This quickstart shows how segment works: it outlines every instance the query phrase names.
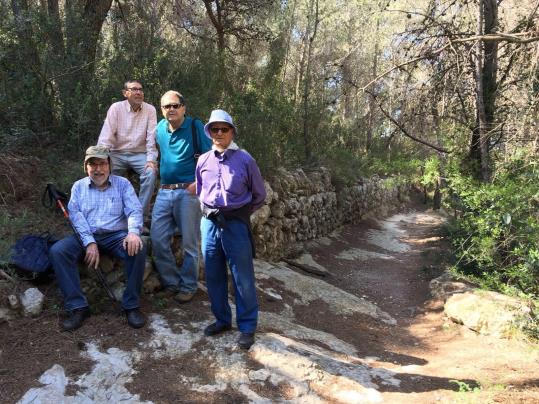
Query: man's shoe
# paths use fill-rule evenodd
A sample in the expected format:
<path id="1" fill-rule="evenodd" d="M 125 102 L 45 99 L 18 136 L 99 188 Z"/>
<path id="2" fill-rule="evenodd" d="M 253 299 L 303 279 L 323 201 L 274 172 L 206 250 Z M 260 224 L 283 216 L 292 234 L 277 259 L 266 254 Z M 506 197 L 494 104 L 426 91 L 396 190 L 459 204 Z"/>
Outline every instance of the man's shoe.
<path id="1" fill-rule="evenodd" d="M 160 298 L 164 298 L 168 299 L 169 298 L 173 298 L 177 293 L 178 295 L 178 289 L 169 286 L 164 288 L 155 294 L 156 297 Z"/>
<path id="2" fill-rule="evenodd" d="M 138 308 L 134 308 L 134 309 L 125 310 L 128 324 L 133 328 L 140 328 L 144 326 L 145 324 L 145 319 L 143 315 Z"/>
<path id="3" fill-rule="evenodd" d="M 193 293 L 187 292 L 178 292 L 173 298 L 175 301 L 181 304 L 186 303 L 192 300 L 196 292 L 191 292 Z"/>
<path id="4" fill-rule="evenodd" d="M 226 325 L 220 325 L 216 322 L 211 324 L 204 329 L 204 334 L 207 336 L 212 336 L 216 335 L 225 331 L 229 331 L 232 328 L 230 324 Z"/>
<path id="5" fill-rule="evenodd" d="M 253 333 L 241 333 L 241 335 L 238 341 L 238 345 L 243 349 L 247 350 L 253 345 L 255 338 L 255 334 Z"/>
<path id="6" fill-rule="evenodd" d="M 71 310 L 67 319 L 63 320 L 62 325 L 62 329 L 65 331 L 73 331 L 79 328 L 83 324 L 84 320 L 90 316 L 90 311 L 88 307 Z"/>

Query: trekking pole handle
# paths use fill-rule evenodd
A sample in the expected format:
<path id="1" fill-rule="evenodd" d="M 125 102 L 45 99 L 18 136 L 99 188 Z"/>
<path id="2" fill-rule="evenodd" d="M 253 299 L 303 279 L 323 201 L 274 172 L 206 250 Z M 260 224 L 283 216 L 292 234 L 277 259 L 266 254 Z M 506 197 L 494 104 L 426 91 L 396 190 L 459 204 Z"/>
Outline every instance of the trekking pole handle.
<path id="1" fill-rule="evenodd" d="M 62 198 L 59 193 L 58 191 L 53 184 L 49 183 L 47 185 L 47 191 L 52 198 L 55 202 L 57 206 L 62 212 L 64 216 L 64 217 L 68 218 L 69 216 L 68 212 L 63 203 L 62 202 Z"/>

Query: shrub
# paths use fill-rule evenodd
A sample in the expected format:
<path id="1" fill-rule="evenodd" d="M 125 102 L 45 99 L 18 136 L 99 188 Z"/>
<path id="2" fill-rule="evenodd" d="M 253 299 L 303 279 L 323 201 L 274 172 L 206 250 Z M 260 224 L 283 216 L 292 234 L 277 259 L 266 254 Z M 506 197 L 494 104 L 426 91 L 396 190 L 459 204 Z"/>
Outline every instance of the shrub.
<path id="1" fill-rule="evenodd" d="M 454 194 L 452 201 L 453 207 L 460 211 L 452 237 L 458 260 L 458 269 L 481 280 L 486 286 L 503 291 L 519 291 L 535 298 L 539 297 L 539 225 L 538 218 L 539 196 L 539 169 L 537 160 L 529 161 L 517 157 L 499 167 L 492 182 L 488 184 L 480 183 L 468 177 L 464 177 L 453 170 L 449 177 L 450 188 Z"/>

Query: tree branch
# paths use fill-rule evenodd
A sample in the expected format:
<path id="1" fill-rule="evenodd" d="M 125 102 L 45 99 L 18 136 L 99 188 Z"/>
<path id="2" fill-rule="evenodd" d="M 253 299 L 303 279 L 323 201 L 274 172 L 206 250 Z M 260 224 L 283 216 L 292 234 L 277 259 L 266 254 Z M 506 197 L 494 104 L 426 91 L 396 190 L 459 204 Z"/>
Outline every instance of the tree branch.
<path id="1" fill-rule="evenodd" d="M 440 147 L 432 144 L 416 137 L 410 134 L 402 124 L 392 117 L 390 113 L 385 110 L 382 105 L 378 102 L 375 94 L 369 91 L 365 91 L 372 96 L 382 113 L 407 137 L 417 142 L 427 146 L 436 150 L 439 152 L 448 154 L 452 152 L 442 147 Z"/>

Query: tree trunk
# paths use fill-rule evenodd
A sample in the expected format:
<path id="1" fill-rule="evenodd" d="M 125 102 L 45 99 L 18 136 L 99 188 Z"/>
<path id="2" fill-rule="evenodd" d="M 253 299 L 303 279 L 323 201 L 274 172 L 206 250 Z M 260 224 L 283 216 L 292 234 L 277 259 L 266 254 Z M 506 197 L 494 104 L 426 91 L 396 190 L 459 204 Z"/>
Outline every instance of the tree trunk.
<path id="1" fill-rule="evenodd" d="M 480 168 L 480 177 L 483 182 L 489 182 L 491 174 L 489 152 L 489 140 L 491 135 L 490 131 L 494 127 L 496 95 L 497 57 L 497 52 L 498 46 L 496 42 L 488 42 L 478 41 L 476 45 L 475 74 L 476 94 L 475 93 L 476 105 L 476 129 L 472 135 L 472 141 L 470 149 L 470 157 L 480 164 L 475 164 Z M 497 19 L 497 5 L 496 0 L 480 0 L 478 11 L 477 26 L 477 35 L 482 35 L 491 34 L 496 32 Z"/>
<path id="2" fill-rule="evenodd" d="M 365 150 L 368 154 L 371 149 L 374 135 L 375 115 L 377 109 L 377 105 L 375 99 L 373 95 L 369 93 L 368 100 L 369 98 L 368 111 L 368 126 L 366 129 L 366 133 Z M 375 43 L 372 66 L 371 71 L 371 80 L 373 80 L 377 77 L 378 73 L 379 51 L 380 46 L 378 38 L 379 36 L 380 19 L 377 19 L 376 24 L 376 29 L 374 37 L 376 42 Z"/>
<path id="3" fill-rule="evenodd" d="M 319 5 L 318 0 L 311 0 L 308 25 L 314 18 L 313 25 L 313 34 L 308 39 L 308 46 L 303 93 L 303 135 L 305 155 L 306 160 L 309 161 L 312 156 L 311 143 L 309 127 L 310 120 L 309 117 L 309 103 L 311 80 L 313 45 L 316 35 L 319 21 L 318 19 Z"/>
<path id="4" fill-rule="evenodd" d="M 208 17 L 215 30 L 217 36 L 218 62 L 219 75 L 222 79 L 223 86 L 219 91 L 222 101 L 226 95 L 225 92 L 232 92 L 232 85 L 228 78 L 226 66 L 226 43 L 225 28 L 223 24 L 223 10 L 219 0 L 203 0 Z M 212 5 L 215 1 L 216 7 L 215 11 L 213 10 Z"/>
<path id="5" fill-rule="evenodd" d="M 11 6 L 15 21 L 16 31 L 19 38 L 20 46 L 20 50 L 18 62 L 22 68 L 16 72 L 19 80 L 24 83 L 28 90 L 26 95 L 36 97 L 33 104 L 34 106 L 29 112 L 27 118 L 30 129 L 37 131 L 41 131 L 53 125 L 52 103 L 50 95 L 47 93 L 42 66 L 37 47 L 33 38 L 33 34 L 32 25 L 29 20 L 29 5 L 27 0 L 11 0 Z"/>

